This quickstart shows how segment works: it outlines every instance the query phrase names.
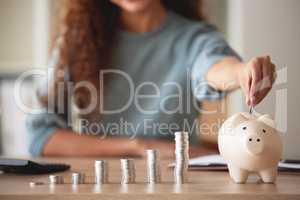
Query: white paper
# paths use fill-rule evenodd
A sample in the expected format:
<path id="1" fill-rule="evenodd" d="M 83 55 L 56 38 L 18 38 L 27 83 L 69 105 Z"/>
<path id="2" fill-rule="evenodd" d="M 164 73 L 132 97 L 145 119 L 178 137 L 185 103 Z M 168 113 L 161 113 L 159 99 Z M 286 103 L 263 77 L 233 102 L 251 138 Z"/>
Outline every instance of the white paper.
<path id="1" fill-rule="evenodd" d="M 189 165 L 198 166 L 206 166 L 218 164 L 219 165 L 226 165 L 226 163 L 222 156 L 218 155 L 219 154 L 213 154 L 215 155 L 202 156 L 190 159 L 189 161 Z"/>
<path id="2" fill-rule="evenodd" d="M 202 156 L 190 159 L 189 162 L 189 166 L 199 166 L 199 167 L 203 166 L 203 167 L 207 166 L 220 165 L 227 165 L 225 161 L 221 155 L 217 154 L 213 154 L 213 155 Z M 279 162 L 278 167 L 282 168 L 283 169 L 292 169 L 290 170 L 296 169 L 300 169 L 300 164 L 287 163 Z M 168 166 L 174 166 L 174 163 L 173 163 Z"/>

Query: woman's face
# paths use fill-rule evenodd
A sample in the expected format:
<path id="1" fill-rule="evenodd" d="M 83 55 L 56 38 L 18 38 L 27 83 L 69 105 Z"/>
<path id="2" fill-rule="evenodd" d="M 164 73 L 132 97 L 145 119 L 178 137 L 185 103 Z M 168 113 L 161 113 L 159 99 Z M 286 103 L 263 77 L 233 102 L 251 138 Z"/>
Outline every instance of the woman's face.
<path id="1" fill-rule="evenodd" d="M 133 13 L 146 11 L 153 3 L 158 3 L 156 2 L 160 0 L 110 0 L 110 1 L 118 6 L 124 11 Z"/>

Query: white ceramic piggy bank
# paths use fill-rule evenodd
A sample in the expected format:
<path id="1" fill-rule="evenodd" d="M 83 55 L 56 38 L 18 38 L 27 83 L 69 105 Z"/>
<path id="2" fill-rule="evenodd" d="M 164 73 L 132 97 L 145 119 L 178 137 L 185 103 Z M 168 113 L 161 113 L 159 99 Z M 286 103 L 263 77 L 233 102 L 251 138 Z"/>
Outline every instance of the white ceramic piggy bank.
<path id="1" fill-rule="evenodd" d="M 278 163 L 281 158 L 282 150 L 282 141 L 275 127 L 275 123 L 269 115 L 253 116 L 247 113 L 237 113 L 225 121 L 219 131 L 218 144 L 220 153 L 227 162 L 230 176 L 237 183 L 246 183 L 249 173 L 257 173 L 265 183 L 274 183 L 277 176 L 277 169 Z"/>

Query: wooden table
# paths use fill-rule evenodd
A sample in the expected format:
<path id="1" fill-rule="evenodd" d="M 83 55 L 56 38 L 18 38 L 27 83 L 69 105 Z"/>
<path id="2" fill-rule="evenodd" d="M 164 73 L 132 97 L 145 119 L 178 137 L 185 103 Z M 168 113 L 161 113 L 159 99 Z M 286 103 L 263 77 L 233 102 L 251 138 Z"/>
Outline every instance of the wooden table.
<path id="1" fill-rule="evenodd" d="M 65 179 L 66 184 L 52 186 L 47 184 L 48 181 L 48 175 L 24 176 L 16 175 L 0 174 L 0 199 L 8 200 L 13 199 L 31 200 L 38 199 L 66 199 L 75 200 L 82 199 L 86 200 L 111 199 L 126 199 L 130 200 L 139 199 L 173 199 L 171 200 L 182 199 L 186 200 L 195 199 L 220 199 L 224 200 L 228 199 L 232 200 L 237 199 L 253 199 L 257 200 L 262 199 L 285 199 L 289 200 L 294 199 L 300 199 L 300 174 L 280 174 L 276 184 L 263 184 L 258 182 L 256 176 L 251 176 L 248 184 L 236 184 L 231 181 L 227 172 L 205 172 L 193 171 L 189 172 L 189 183 L 180 186 L 173 184 L 172 170 L 168 169 L 167 164 L 171 162 L 166 160 L 162 161 L 162 173 L 163 183 L 151 186 L 146 183 L 146 175 L 145 160 L 136 160 L 136 168 L 137 184 L 119 185 L 120 177 L 120 165 L 118 159 L 110 159 L 109 162 L 110 183 L 99 187 L 93 184 L 94 180 L 94 159 L 81 158 L 75 159 L 63 159 L 47 159 L 47 161 L 56 161 L 71 164 L 72 170 L 62 173 Z M 70 184 L 70 176 L 73 171 L 84 172 L 87 177 L 86 184 L 75 187 Z M 32 187 L 29 184 L 30 181 L 41 181 L 46 183 L 46 184 Z"/>

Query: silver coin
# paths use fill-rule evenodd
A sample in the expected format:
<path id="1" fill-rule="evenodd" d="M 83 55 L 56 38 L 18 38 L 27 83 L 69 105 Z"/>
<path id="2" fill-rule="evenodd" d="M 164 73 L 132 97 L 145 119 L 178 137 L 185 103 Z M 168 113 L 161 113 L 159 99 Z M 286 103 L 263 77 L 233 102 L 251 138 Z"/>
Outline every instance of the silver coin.
<path id="1" fill-rule="evenodd" d="M 122 159 L 120 160 L 121 164 L 121 176 L 122 174 L 121 180 L 121 184 L 126 184 L 135 183 L 135 176 L 136 178 L 135 171 L 135 167 L 134 160 L 132 159 Z"/>
<path id="2" fill-rule="evenodd" d="M 34 187 L 39 185 L 43 185 L 46 183 L 42 182 L 35 182 L 31 181 L 33 182 L 29 182 L 30 187 Z"/>
<path id="3" fill-rule="evenodd" d="M 159 151 L 157 150 L 149 149 L 151 150 L 147 150 L 147 177 L 148 183 L 157 183 L 161 182 L 161 177 L 160 160 Z"/>
<path id="4" fill-rule="evenodd" d="M 63 184 L 64 183 L 64 179 L 63 176 L 57 175 L 49 175 L 49 183 L 52 184 Z"/>
<path id="5" fill-rule="evenodd" d="M 97 184 L 101 184 L 108 183 L 109 181 L 108 174 L 109 176 L 108 171 L 108 162 L 104 160 L 96 160 L 95 163 L 95 183 Z"/>
<path id="6" fill-rule="evenodd" d="M 175 135 L 175 162 L 174 175 L 174 179 L 175 183 L 181 184 L 185 182 L 187 182 L 188 178 L 187 177 L 188 164 L 189 158 L 189 136 L 187 132 L 176 132 Z"/>
<path id="7" fill-rule="evenodd" d="M 84 184 L 85 182 L 85 174 L 81 173 L 75 173 L 77 172 L 73 173 L 72 174 L 72 184 L 75 185 L 80 184 Z"/>

